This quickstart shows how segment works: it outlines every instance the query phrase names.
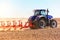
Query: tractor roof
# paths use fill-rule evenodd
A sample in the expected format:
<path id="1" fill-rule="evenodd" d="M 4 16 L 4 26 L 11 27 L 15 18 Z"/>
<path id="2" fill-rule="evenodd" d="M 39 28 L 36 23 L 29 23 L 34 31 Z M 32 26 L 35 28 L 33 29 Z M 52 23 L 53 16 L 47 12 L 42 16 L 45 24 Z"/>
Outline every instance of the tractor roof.
<path id="1" fill-rule="evenodd" d="M 44 9 L 37 9 L 34 11 L 47 11 Z"/>

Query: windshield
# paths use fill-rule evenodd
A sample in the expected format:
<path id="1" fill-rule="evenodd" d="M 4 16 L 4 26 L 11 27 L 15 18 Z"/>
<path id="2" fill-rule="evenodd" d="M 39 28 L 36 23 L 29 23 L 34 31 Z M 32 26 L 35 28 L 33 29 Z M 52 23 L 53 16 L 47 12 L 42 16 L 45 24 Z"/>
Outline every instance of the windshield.
<path id="1" fill-rule="evenodd" d="M 33 14 L 35 15 L 39 15 L 39 11 L 37 11 Z"/>
<path id="2" fill-rule="evenodd" d="M 41 11 L 42 16 L 43 15 L 47 15 L 47 12 L 45 11 Z"/>

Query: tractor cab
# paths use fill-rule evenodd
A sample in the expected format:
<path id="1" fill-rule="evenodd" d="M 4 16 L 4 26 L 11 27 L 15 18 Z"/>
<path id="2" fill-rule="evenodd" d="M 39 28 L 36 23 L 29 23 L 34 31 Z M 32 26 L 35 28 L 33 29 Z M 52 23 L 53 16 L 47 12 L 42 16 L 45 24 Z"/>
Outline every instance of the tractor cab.
<path id="1" fill-rule="evenodd" d="M 39 10 L 35 10 L 34 13 L 35 16 L 40 15 L 47 15 L 47 11 L 45 9 L 41 9 Z"/>
<path id="2" fill-rule="evenodd" d="M 44 17 L 48 19 L 54 18 L 50 15 L 48 15 L 49 11 L 47 8 L 47 10 L 43 9 L 38 9 L 34 11 L 34 16 L 42 15 Z"/>

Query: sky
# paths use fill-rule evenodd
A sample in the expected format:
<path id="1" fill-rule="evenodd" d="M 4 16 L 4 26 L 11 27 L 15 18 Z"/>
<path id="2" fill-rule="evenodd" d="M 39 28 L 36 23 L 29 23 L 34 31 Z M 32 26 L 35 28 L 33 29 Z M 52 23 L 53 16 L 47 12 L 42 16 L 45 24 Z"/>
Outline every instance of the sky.
<path id="1" fill-rule="evenodd" d="M 0 18 L 28 18 L 34 14 L 34 9 L 49 9 L 49 15 L 51 15 L 55 18 L 60 18 L 60 0 L 0 0 Z"/>

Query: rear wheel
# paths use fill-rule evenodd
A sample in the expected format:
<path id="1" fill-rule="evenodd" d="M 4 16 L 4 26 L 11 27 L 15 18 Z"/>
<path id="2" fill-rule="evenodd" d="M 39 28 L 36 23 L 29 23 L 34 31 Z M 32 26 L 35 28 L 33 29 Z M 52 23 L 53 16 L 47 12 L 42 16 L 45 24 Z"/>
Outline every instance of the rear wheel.
<path id="1" fill-rule="evenodd" d="M 33 26 L 29 28 L 33 29 L 38 29 L 39 27 L 38 26 L 38 22 L 37 21 L 32 23 L 33 25 Z"/>
<path id="2" fill-rule="evenodd" d="M 41 28 L 45 28 L 46 24 L 46 21 L 42 19 L 39 21 L 39 27 Z"/>
<path id="3" fill-rule="evenodd" d="M 56 20 L 52 20 L 50 21 L 50 25 L 52 28 L 56 28 L 57 26 L 57 21 Z"/>

